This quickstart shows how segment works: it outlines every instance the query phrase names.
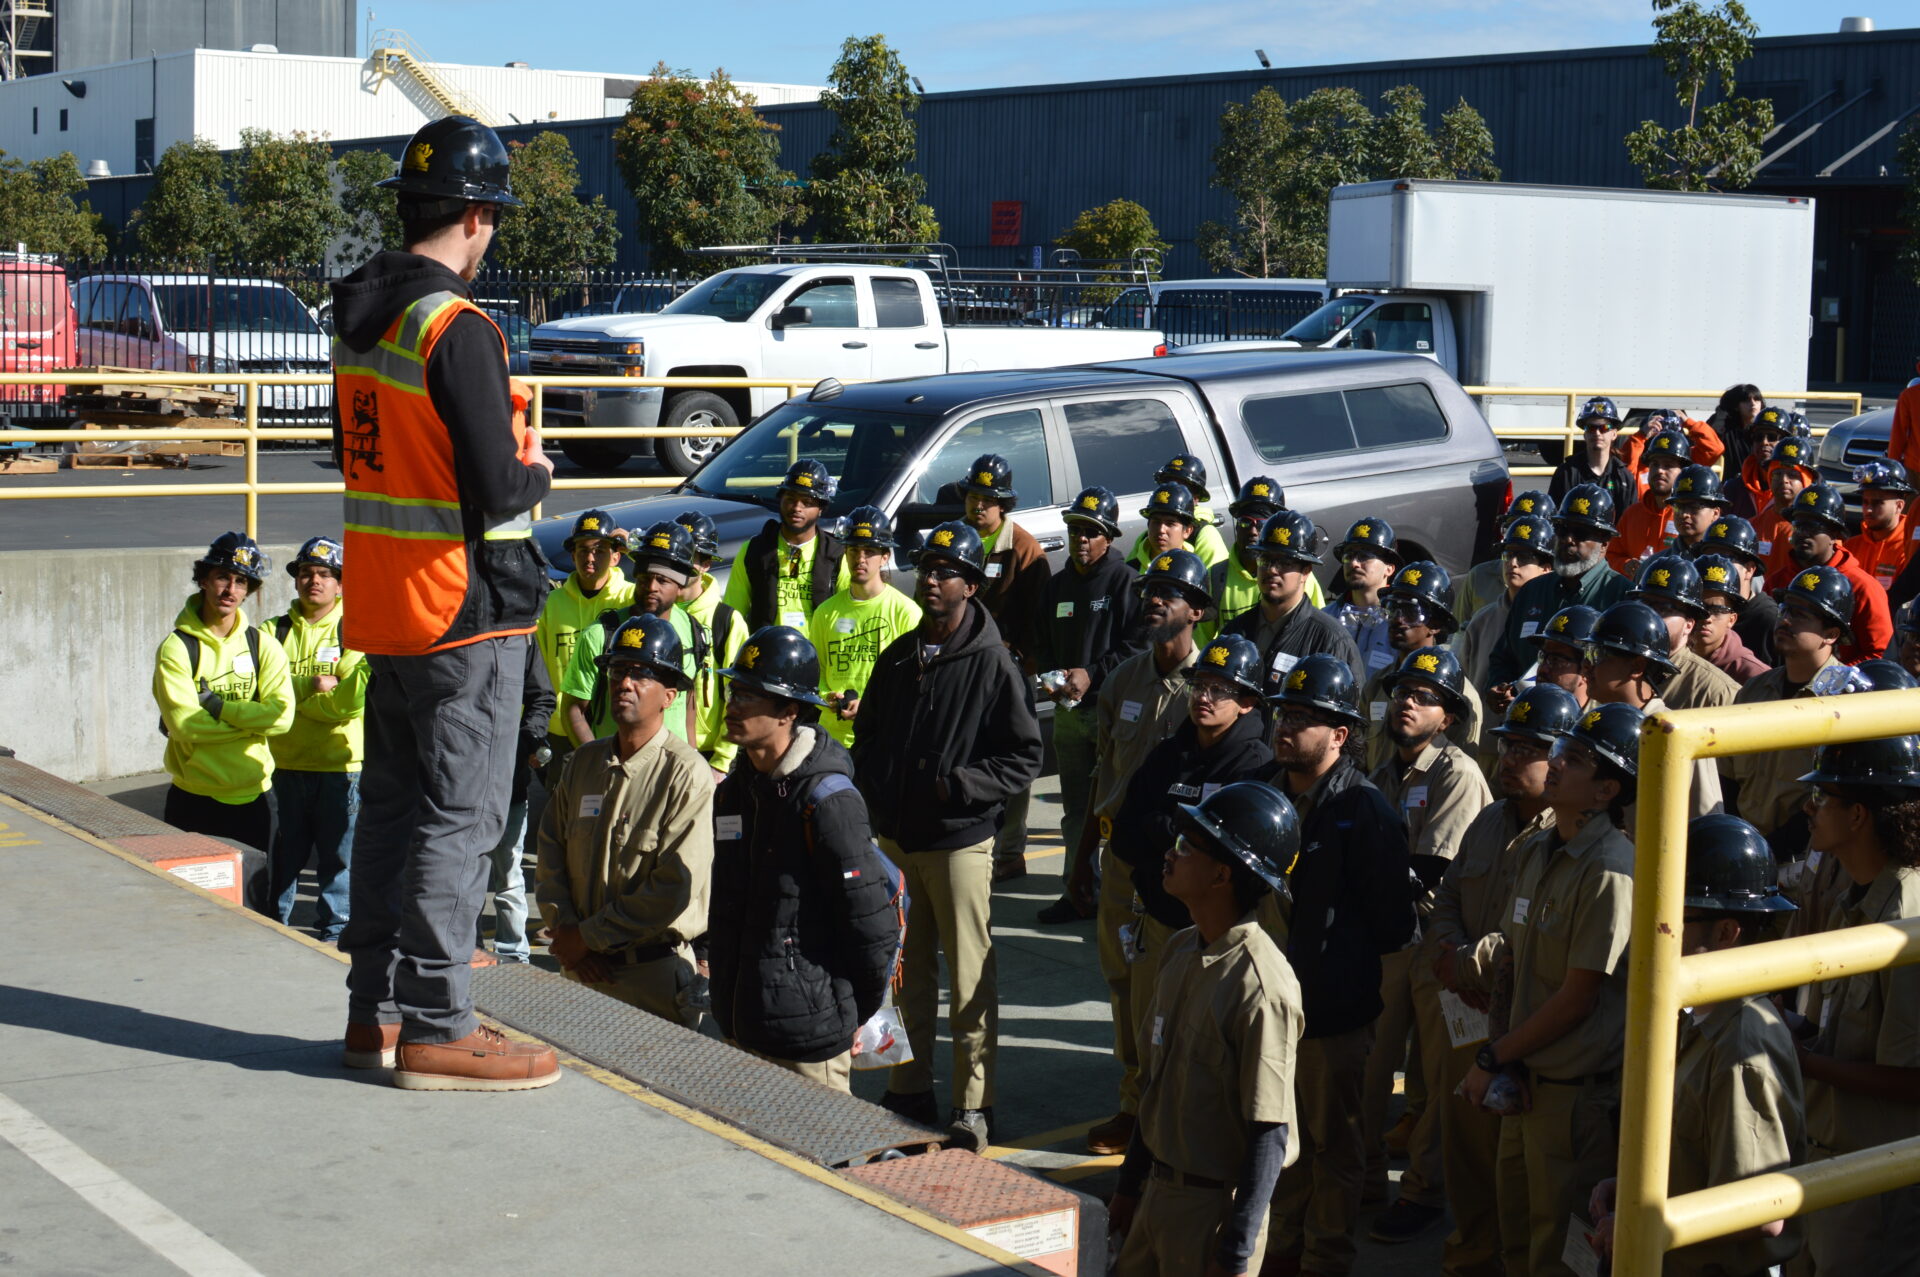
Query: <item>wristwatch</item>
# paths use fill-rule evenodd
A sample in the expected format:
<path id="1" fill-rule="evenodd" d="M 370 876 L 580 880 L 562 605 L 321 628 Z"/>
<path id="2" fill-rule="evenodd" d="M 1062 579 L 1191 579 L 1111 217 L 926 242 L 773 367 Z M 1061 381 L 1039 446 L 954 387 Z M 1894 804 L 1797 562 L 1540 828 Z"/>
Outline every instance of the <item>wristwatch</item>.
<path id="1" fill-rule="evenodd" d="M 1489 1073 L 1498 1073 L 1502 1067 L 1491 1042 L 1482 1043 L 1475 1056 L 1474 1063 L 1477 1068 Z"/>

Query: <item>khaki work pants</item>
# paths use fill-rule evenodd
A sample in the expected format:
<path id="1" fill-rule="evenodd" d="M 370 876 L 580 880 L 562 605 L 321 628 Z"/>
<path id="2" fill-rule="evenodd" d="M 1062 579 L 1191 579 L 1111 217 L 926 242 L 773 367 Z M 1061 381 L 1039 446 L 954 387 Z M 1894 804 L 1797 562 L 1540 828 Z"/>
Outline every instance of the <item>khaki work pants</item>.
<path id="1" fill-rule="evenodd" d="M 1119 1111 L 1137 1115 L 1140 1097 L 1139 1056 L 1131 1002 L 1133 964 L 1128 963 L 1120 928 L 1136 920 L 1131 907 L 1134 895 L 1127 866 L 1116 858 L 1103 841 L 1099 855 L 1100 885 L 1096 916 L 1096 938 L 1100 968 L 1108 986 L 1114 1036 L 1114 1053 L 1123 1070 L 1119 1088 Z"/>
<path id="2" fill-rule="evenodd" d="M 1424 1206 L 1443 1206 L 1443 1173 L 1440 1142 L 1440 1109 L 1432 1096 L 1445 1060 L 1428 1058 L 1437 1031 L 1439 1048 L 1451 1049 L 1437 999 L 1416 997 L 1417 969 L 1424 963 L 1418 950 L 1404 950 L 1382 957 L 1382 996 L 1385 1007 L 1377 1024 L 1372 1056 L 1367 1062 L 1365 1124 L 1367 1159 L 1366 1185 L 1384 1198 L 1388 1176 L 1388 1160 L 1384 1143 L 1394 1075 L 1404 1068 L 1407 1109 L 1416 1119 L 1408 1141 L 1409 1164 L 1399 1184 L 1399 1197 Z"/>
<path id="3" fill-rule="evenodd" d="M 1442 1256 L 1444 1277 L 1502 1277 L 1501 1241 L 1496 1186 L 1496 1171 L 1502 1118 L 1454 1094 L 1472 1065 L 1479 1043 L 1452 1049 L 1443 1021 L 1440 1028 L 1441 1039 L 1447 1046 L 1442 1070 L 1429 1094 L 1429 1108 L 1439 1108 L 1446 1198 L 1455 1226 L 1445 1241 Z M 1439 985 L 1427 968 L 1432 990 L 1415 989 L 1417 996 L 1431 996 L 1437 1009 Z"/>
<path id="4" fill-rule="evenodd" d="M 1368 1025 L 1344 1034 L 1300 1040 L 1296 1064 L 1296 1126 L 1288 1138 L 1298 1141 L 1298 1160 L 1281 1172 L 1272 1205 L 1269 1236 L 1277 1256 L 1300 1255 L 1303 1268 L 1322 1274 L 1345 1274 L 1351 1270 L 1356 1252 L 1355 1235 L 1366 1163 L 1362 1116 L 1364 1071 L 1372 1046 L 1374 1026 Z"/>
<path id="5" fill-rule="evenodd" d="M 992 862 L 995 868 L 1023 862 L 1027 843 L 1027 825 L 1031 801 L 1031 788 L 1029 787 L 1009 797 L 1005 802 L 1002 823 L 995 837 L 992 850 Z"/>
<path id="6" fill-rule="evenodd" d="M 850 1094 L 851 1052 L 844 1052 L 826 1061 L 804 1063 L 785 1059 L 747 1048 L 741 1048 L 751 1055 L 834 1090 Z"/>
<path id="7" fill-rule="evenodd" d="M 1157 1177 L 1148 1179 L 1136 1216 L 1116 1262 L 1115 1277 L 1192 1277 L 1203 1272 L 1215 1254 L 1219 1232 L 1232 1211 L 1232 1190 L 1182 1186 Z M 1256 1235 L 1249 1268 L 1257 1273 L 1269 1228 L 1264 1223 Z"/>
<path id="8" fill-rule="evenodd" d="M 690 948 L 681 946 L 675 953 L 648 962 L 613 966 L 613 981 L 603 983 L 583 981 L 572 972 L 562 972 L 568 979 L 673 1023 L 699 1031 L 705 1013 L 685 1006 L 687 992 L 696 974 Z"/>
<path id="9" fill-rule="evenodd" d="M 1527 1113 L 1502 1119 L 1497 1173 L 1500 1229 L 1507 1273 L 1537 1277 L 1573 1277 L 1561 1259 L 1570 1215 L 1589 1221 L 1589 1198 L 1593 1187 L 1616 1172 L 1619 1083 L 1617 1078 L 1604 1082 L 1589 1081 L 1570 1085 L 1534 1080 L 1530 1087 L 1532 1107 Z"/>
<path id="10" fill-rule="evenodd" d="M 902 870 L 911 899 L 903 964 L 903 987 L 897 1003 L 915 1058 L 890 1070 L 888 1087 L 898 1095 L 932 1091 L 939 992 L 939 958 L 944 952 L 950 979 L 949 1027 L 952 1044 L 952 1108 L 981 1109 L 993 1104 L 998 1027 L 997 974 L 990 927 L 992 839 L 953 850 L 909 851 L 890 839 L 880 838 L 881 849 Z"/>
<path id="11" fill-rule="evenodd" d="M 1142 913 L 1136 920 L 1140 937 L 1132 964 L 1129 994 L 1129 1025 L 1137 1047 L 1138 1040 L 1147 1023 L 1155 991 L 1170 941 L 1177 931 Z"/>
<path id="12" fill-rule="evenodd" d="M 1849 1274 L 1898 1274 L 1904 1277 L 1920 1274 L 1920 1187 L 1910 1185 L 1871 1197 L 1844 1203 L 1808 1214 L 1804 1221 L 1805 1249 L 1803 1253 L 1817 1277 L 1844 1277 Z M 1832 1159 L 1834 1153 L 1809 1147 L 1808 1163 Z"/>

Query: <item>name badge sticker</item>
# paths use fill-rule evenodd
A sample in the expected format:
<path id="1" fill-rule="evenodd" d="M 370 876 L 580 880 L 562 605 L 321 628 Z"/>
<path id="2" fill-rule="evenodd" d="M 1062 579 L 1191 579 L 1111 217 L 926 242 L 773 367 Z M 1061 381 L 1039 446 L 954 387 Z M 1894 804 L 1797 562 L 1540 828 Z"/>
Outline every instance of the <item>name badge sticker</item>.
<path id="1" fill-rule="evenodd" d="M 1522 623 L 1520 630 L 1520 637 L 1524 639 L 1532 636 L 1539 631 L 1541 623 L 1537 620 L 1530 620 Z"/>
<path id="2" fill-rule="evenodd" d="M 1151 1045 L 1159 1046 L 1164 1044 L 1164 1016 L 1154 1016 L 1151 1035 Z"/>
<path id="3" fill-rule="evenodd" d="M 1139 720 L 1142 710 L 1141 701 L 1127 700 L 1122 702 L 1119 712 L 1120 720 L 1127 723 L 1133 723 Z"/>
<path id="4" fill-rule="evenodd" d="M 807 618 L 805 613 L 800 611 L 783 611 L 781 615 L 781 624 L 788 627 L 804 631 L 807 625 Z"/>
<path id="5" fill-rule="evenodd" d="M 1429 787 L 1425 784 L 1409 787 L 1404 796 L 1404 806 L 1408 809 L 1423 809 L 1427 807 Z"/>
<path id="6" fill-rule="evenodd" d="M 854 618 L 849 617 L 839 617 L 833 621 L 833 631 L 840 634 L 850 634 L 854 632 L 855 626 Z"/>
<path id="7" fill-rule="evenodd" d="M 737 840 L 743 838 L 743 817 L 736 815 L 715 816 L 715 836 L 717 840 Z"/>
<path id="8" fill-rule="evenodd" d="M 1384 700 L 1369 701 L 1369 719 L 1376 722 L 1383 719 L 1388 707 L 1388 702 Z"/>
<path id="9" fill-rule="evenodd" d="M 255 672 L 255 665 L 250 652 L 242 651 L 233 656 L 232 669 L 234 674 L 243 677 L 251 677 Z"/>
<path id="10" fill-rule="evenodd" d="M 1283 675 L 1291 672 L 1298 662 L 1298 657 L 1292 654 L 1284 652 L 1275 652 L 1272 664 L 1272 671 Z"/>
<path id="11" fill-rule="evenodd" d="M 1530 899 L 1522 897 L 1516 897 L 1512 918 L 1514 924 L 1523 924 L 1527 923 L 1530 907 Z"/>
<path id="12" fill-rule="evenodd" d="M 598 818 L 602 812 L 604 794 L 589 794 L 581 796 L 579 807 L 579 816 L 584 819 Z"/>
<path id="13" fill-rule="evenodd" d="M 998 579 L 1002 574 L 1004 564 L 997 562 L 988 562 L 985 566 L 984 576 L 989 579 Z"/>
<path id="14" fill-rule="evenodd" d="M 1073 600 L 1063 600 L 1057 603 L 1056 614 L 1056 619 L 1071 619 L 1074 615 L 1075 605 Z"/>
<path id="15" fill-rule="evenodd" d="M 321 661 L 339 661 L 342 649 L 336 646 L 318 648 L 317 659 Z"/>

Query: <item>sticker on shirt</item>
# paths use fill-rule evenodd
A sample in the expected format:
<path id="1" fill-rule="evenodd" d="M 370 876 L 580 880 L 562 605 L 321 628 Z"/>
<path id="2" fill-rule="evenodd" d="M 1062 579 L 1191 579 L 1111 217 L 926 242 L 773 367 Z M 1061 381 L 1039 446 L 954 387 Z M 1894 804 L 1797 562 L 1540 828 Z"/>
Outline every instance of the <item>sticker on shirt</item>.
<path id="1" fill-rule="evenodd" d="M 1406 791 L 1403 800 L 1403 807 L 1408 810 L 1423 809 L 1428 806 L 1428 799 L 1429 785 L 1422 784 L 1410 787 Z"/>
<path id="2" fill-rule="evenodd" d="M 839 617 L 834 620 L 833 629 L 836 633 L 845 634 L 852 634 L 855 629 L 855 620 L 851 617 Z"/>
<path id="3" fill-rule="evenodd" d="M 1530 620 L 1522 623 L 1520 629 L 1520 637 L 1524 640 L 1536 634 L 1542 626 L 1539 620 Z"/>
<path id="4" fill-rule="evenodd" d="M 1522 897 L 1516 897 L 1511 921 L 1515 924 L 1526 924 L 1530 909 L 1530 899 Z"/>
<path id="5" fill-rule="evenodd" d="M 1075 613 L 1075 604 L 1073 600 L 1063 600 L 1057 603 L 1056 612 L 1056 619 L 1071 619 Z"/>
<path id="6" fill-rule="evenodd" d="M 998 579 L 1002 574 L 1004 564 L 997 562 L 990 562 L 985 565 L 984 574 L 987 579 Z"/>
<path id="7" fill-rule="evenodd" d="M 1284 652 L 1276 652 L 1273 659 L 1271 668 L 1274 673 L 1284 675 L 1291 672 L 1298 662 L 1299 658 L 1292 654 Z"/>
<path id="8" fill-rule="evenodd" d="M 804 631 L 807 625 L 807 615 L 801 611 L 788 610 L 780 613 L 780 624 L 798 630 Z"/>
<path id="9" fill-rule="evenodd" d="M 336 646 L 318 648 L 317 659 L 322 662 L 339 661 L 341 654 L 341 648 Z"/>
<path id="10" fill-rule="evenodd" d="M 585 819 L 598 818 L 602 811 L 604 794 L 589 794 L 581 796 L 579 807 L 579 817 Z"/>
<path id="11" fill-rule="evenodd" d="M 1763 556 L 1770 554 L 1772 547 L 1772 540 L 1758 540 L 1757 545 L 1759 553 Z"/>
<path id="12" fill-rule="evenodd" d="M 739 815 L 721 815 L 715 817 L 715 840 L 737 840 L 743 838 L 743 817 Z"/>
<path id="13" fill-rule="evenodd" d="M 236 675 L 242 677 L 251 677 L 255 672 L 255 667 L 251 652 L 242 651 L 235 654 L 232 663 L 232 672 Z"/>
<path id="14" fill-rule="evenodd" d="M 1370 720 L 1377 722 L 1382 720 L 1386 713 L 1389 702 L 1385 700 L 1369 701 L 1368 711 Z"/>
<path id="15" fill-rule="evenodd" d="M 1154 1046 L 1162 1046 L 1164 1041 L 1164 1016 L 1155 1016 L 1152 1025 L 1150 1044 Z"/>
<path id="16" fill-rule="evenodd" d="M 1367 655 L 1366 663 L 1369 671 L 1377 671 L 1385 667 L 1392 661 L 1394 654 L 1391 649 L 1373 648 Z"/>
<path id="17" fill-rule="evenodd" d="M 1119 717 L 1122 722 L 1131 723 L 1139 722 L 1142 710 L 1142 703 L 1134 700 L 1127 700 L 1122 702 L 1119 711 Z"/>

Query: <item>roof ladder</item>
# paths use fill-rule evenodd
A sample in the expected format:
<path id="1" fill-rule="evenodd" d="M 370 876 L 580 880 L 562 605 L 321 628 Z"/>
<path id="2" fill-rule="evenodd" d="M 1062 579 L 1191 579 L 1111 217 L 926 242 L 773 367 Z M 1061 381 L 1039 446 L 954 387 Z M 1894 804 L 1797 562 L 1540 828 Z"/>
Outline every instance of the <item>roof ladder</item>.
<path id="1" fill-rule="evenodd" d="M 377 76 L 390 79 L 407 74 L 439 109 L 441 115 L 464 115 L 492 128 L 496 123 L 479 103 L 442 77 L 405 31 L 389 28 L 377 32 L 373 38 L 372 66 Z"/>

